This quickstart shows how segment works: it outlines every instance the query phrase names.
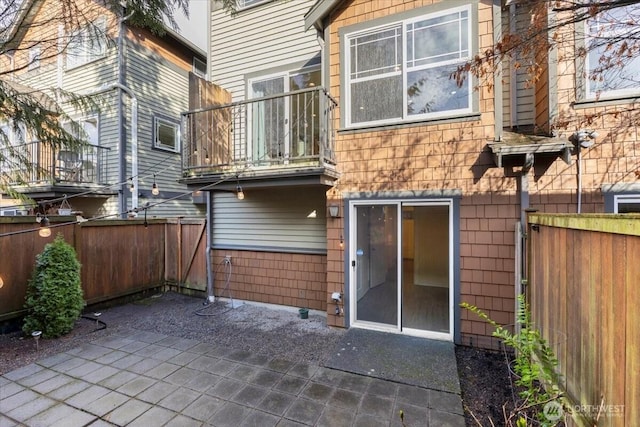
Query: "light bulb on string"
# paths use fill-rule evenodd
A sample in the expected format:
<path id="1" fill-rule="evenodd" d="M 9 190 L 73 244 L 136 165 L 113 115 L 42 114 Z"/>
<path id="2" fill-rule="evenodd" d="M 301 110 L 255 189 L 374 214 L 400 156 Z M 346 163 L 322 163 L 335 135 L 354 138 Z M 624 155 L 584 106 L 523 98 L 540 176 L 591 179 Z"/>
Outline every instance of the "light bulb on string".
<path id="1" fill-rule="evenodd" d="M 39 236 L 45 238 L 51 236 L 51 230 L 49 226 L 49 219 L 45 216 L 41 218 L 40 223 Z"/>
<path id="2" fill-rule="evenodd" d="M 237 184 L 236 191 L 237 199 L 240 200 L 244 200 L 245 196 L 239 181 L 239 176 L 236 176 L 236 180 Z"/>
<path id="3" fill-rule="evenodd" d="M 158 196 L 160 193 L 158 186 L 156 182 L 155 173 L 153 176 L 154 178 L 151 192 L 153 196 Z"/>

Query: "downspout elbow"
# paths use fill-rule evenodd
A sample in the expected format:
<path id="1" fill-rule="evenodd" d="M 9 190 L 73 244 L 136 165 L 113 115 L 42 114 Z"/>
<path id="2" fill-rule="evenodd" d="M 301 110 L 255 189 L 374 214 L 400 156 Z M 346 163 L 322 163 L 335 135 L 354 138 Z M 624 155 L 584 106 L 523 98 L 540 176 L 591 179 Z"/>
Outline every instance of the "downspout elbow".
<path id="1" fill-rule="evenodd" d="M 534 164 L 534 157 L 533 153 L 527 153 L 525 156 L 525 160 L 522 168 L 521 173 L 523 176 L 528 174 Z"/>

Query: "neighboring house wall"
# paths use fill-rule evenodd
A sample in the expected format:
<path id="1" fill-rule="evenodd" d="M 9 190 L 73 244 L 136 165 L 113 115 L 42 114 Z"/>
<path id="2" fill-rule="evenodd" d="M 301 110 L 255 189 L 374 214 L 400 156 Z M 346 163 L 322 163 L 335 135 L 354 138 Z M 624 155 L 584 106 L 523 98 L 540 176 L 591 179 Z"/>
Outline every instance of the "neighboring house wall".
<path id="1" fill-rule="evenodd" d="M 154 140 L 156 135 L 155 122 L 158 118 L 162 124 L 180 126 L 181 113 L 187 110 L 189 105 L 189 74 L 192 69 L 192 55 L 180 54 L 179 50 L 153 35 L 148 30 L 129 29 L 126 48 L 126 85 L 138 96 L 138 130 L 139 148 L 138 152 L 139 192 L 142 196 L 139 201 L 140 207 L 148 202 L 153 205 L 157 199 L 178 197 L 179 199 L 153 207 L 148 211 L 149 216 L 171 217 L 180 216 L 191 217 L 204 215 L 204 205 L 193 205 L 191 194 L 187 193 L 185 187 L 176 181 L 181 172 L 181 163 L 180 144 L 176 147 L 176 151 L 155 147 Z M 156 184 L 160 190 L 160 195 L 156 197 L 150 194 L 154 180 L 154 172 Z"/>
<path id="2" fill-rule="evenodd" d="M 179 137 L 180 114 L 188 109 L 189 85 L 189 73 L 192 69 L 194 53 L 171 37 L 158 37 L 145 29 L 127 29 L 124 46 L 125 84 L 138 99 L 138 154 L 138 207 L 169 199 L 175 199 L 151 208 L 148 213 L 149 217 L 200 216 L 204 215 L 204 205 L 195 205 L 185 186 L 177 182 L 181 172 Z M 70 105 L 63 105 L 70 117 L 77 120 L 91 115 L 98 121 L 99 145 L 110 149 L 106 158 L 106 184 L 116 184 L 120 181 L 119 166 L 121 157 L 126 158 L 126 177 L 132 177 L 132 120 L 131 99 L 127 93 L 123 93 L 123 124 L 126 128 L 126 153 L 121 153 L 119 149 L 120 132 L 117 103 L 117 90 L 112 86 L 119 83 L 117 42 L 119 29 L 117 16 L 92 1 L 87 1 L 85 7 L 86 19 L 95 18 L 103 23 L 108 39 L 102 54 L 83 63 L 77 57 L 72 61 L 70 48 L 60 55 L 55 50 L 68 42 L 68 36 L 77 29 L 59 27 L 60 19 L 46 26 L 35 25 L 25 33 L 23 45 L 35 40 L 50 40 L 41 50 L 42 60 L 16 72 L 15 77 L 21 84 L 40 89 L 59 89 L 79 94 L 100 93 L 99 111 L 80 112 Z M 72 201 L 73 207 L 91 216 L 97 216 L 118 214 L 118 198 L 115 194 L 107 199 Z M 175 152 L 160 150 L 154 147 L 154 117 L 161 118 L 166 124 L 176 124 L 177 146 Z M 60 2 L 49 2 L 39 9 L 35 22 L 55 14 Z M 30 59 L 29 50 L 21 46 L 14 57 L 14 68 L 20 68 Z M 150 196 L 155 174 L 156 182 L 161 191 L 160 196 Z M 132 209 L 132 195 L 126 189 L 127 209 Z M 116 194 L 121 187 L 115 185 L 110 189 Z"/>
<path id="3" fill-rule="evenodd" d="M 617 194 L 640 194 L 640 153 L 637 148 L 640 141 L 638 133 L 640 84 L 637 78 L 624 93 L 609 93 L 605 91 L 598 95 L 587 95 L 588 74 L 585 68 L 585 58 L 577 52 L 585 43 L 584 36 L 588 21 L 559 28 L 556 34 L 549 35 L 565 41 L 549 53 L 547 60 L 549 64 L 549 111 L 556 111 L 555 115 L 550 113 L 552 127 L 557 134 L 565 138 L 582 129 L 597 131 L 597 135 L 591 147 L 580 149 L 582 159 L 578 163 L 574 152 L 573 162 L 570 166 L 556 160 L 543 174 L 538 174 L 531 184 L 532 206 L 548 213 L 580 211 L 586 213 L 613 212 L 615 206 L 605 204 L 605 200 L 612 199 Z M 640 72 L 640 62 L 636 60 L 624 69 Z M 579 184 L 582 188 L 582 198 L 578 198 L 577 189 Z M 555 20 L 567 19 L 566 15 L 556 15 Z M 611 81 L 613 77 L 607 76 L 604 81 Z M 637 204 L 635 209 L 640 210 Z"/>

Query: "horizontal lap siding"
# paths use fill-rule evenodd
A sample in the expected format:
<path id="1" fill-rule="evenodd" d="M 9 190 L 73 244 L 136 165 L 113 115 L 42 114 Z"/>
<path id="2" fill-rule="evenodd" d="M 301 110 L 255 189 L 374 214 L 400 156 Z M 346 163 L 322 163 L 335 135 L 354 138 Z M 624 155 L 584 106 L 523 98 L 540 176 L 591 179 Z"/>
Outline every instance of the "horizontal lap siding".
<path id="1" fill-rule="evenodd" d="M 189 81 L 187 71 L 170 62 L 161 56 L 139 45 L 128 45 L 127 50 L 127 84 L 138 97 L 138 158 L 139 190 L 148 197 L 139 199 L 140 206 L 147 202 L 153 204 L 183 194 L 183 198 L 160 204 L 149 209 L 148 216 L 154 217 L 201 216 L 205 213 L 191 202 L 191 194 L 186 187 L 177 182 L 181 173 L 181 154 L 152 148 L 154 115 L 180 124 L 180 114 L 188 109 Z M 153 173 L 161 194 L 157 197 L 149 197 L 154 179 Z M 131 174 L 130 165 L 127 174 Z"/>
<path id="2" fill-rule="evenodd" d="M 514 62 L 519 64 L 516 71 L 517 109 L 517 122 L 512 126 L 525 126 L 534 124 L 535 114 L 535 91 L 533 85 L 528 82 L 530 78 L 527 68 L 532 61 L 531 59 L 523 58 L 517 56 L 512 61 L 506 60 L 503 63 L 503 127 L 512 127 L 511 119 L 511 98 L 510 91 L 513 89 L 511 83 L 511 76 L 514 70 L 512 69 Z M 516 34 L 522 34 L 527 30 L 529 16 L 527 11 L 520 6 L 517 10 Z M 510 30 L 510 15 L 507 9 L 502 14 L 503 34 L 508 34 Z"/>
<path id="3" fill-rule="evenodd" d="M 56 61 L 44 64 L 39 68 L 20 75 L 20 82 L 33 88 L 44 88 L 45 92 L 60 87 L 64 90 L 79 94 L 88 94 L 97 92 L 99 88 L 117 82 L 116 49 L 108 49 L 105 57 L 68 70 L 66 68 L 66 59 L 63 54 L 60 62 Z M 99 145 L 110 150 L 101 153 L 106 157 L 101 158 L 106 169 L 104 173 L 105 184 L 114 184 L 118 182 L 118 161 L 119 157 L 118 144 L 118 121 L 116 103 L 117 99 L 115 89 L 103 93 L 93 98 L 98 105 L 99 111 L 83 111 L 68 103 L 62 105 L 66 113 L 73 119 L 80 119 L 90 116 L 97 116 L 99 125 Z M 117 211 L 117 197 L 113 196 L 94 213 L 92 207 L 88 212 L 100 215 Z M 129 116 L 128 104 L 124 115 Z M 117 191 L 117 187 L 113 186 L 110 190 Z"/>
<path id="4" fill-rule="evenodd" d="M 308 60 L 320 52 L 314 28 L 304 32 L 304 15 L 315 2 L 308 0 L 288 2 L 271 2 L 239 13 L 233 17 L 221 10 L 212 11 L 211 64 L 211 79 L 225 89 L 231 91 L 234 101 L 245 99 L 245 75 Z"/>
<path id="5" fill-rule="evenodd" d="M 99 102 L 100 110 L 98 114 L 99 128 L 99 145 L 110 149 L 106 155 L 106 163 L 107 169 L 105 177 L 106 183 L 114 184 L 119 182 L 119 128 L 117 104 L 117 90 L 113 89 L 102 93 L 94 99 Z M 79 93 L 88 93 L 97 92 L 99 88 L 118 83 L 117 64 L 117 50 L 109 49 L 105 58 L 65 71 L 63 77 L 63 89 Z M 130 107 L 126 105 L 125 117 L 129 116 Z M 117 191 L 117 187 L 113 187 L 112 191 Z M 92 115 L 83 112 L 81 116 L 85 114 Z"/>
<path id="6" fill-rule="evenodd" d="M 234 193 L 214 193 L 212 216 L 214 247 L 219 248 L 227 247 L 248 249 L 322 253 L 326 251 L 325 191 L 320 188 L 300 190 L 283 189 L 273 190 L 257 190 L 245 191 L 246 197 L 243 201 L 237 200 Z M 307 215 L 316 210 L 316 218 L 308 218 Z"/>

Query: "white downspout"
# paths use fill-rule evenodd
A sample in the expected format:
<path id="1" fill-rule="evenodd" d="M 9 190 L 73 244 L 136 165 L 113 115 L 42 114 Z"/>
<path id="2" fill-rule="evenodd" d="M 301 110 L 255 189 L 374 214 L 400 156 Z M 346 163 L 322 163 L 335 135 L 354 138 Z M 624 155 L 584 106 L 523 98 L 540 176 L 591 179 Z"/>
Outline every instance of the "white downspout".
<path id="1" fill-rule="evenodd" d="M 137 133 L 138 125 L 138 112 L 137 99 L 133 93 L 128 89 L 123 89 L 127 86 L 123 86 L 121 89 L 129 94 L 131 98 L 131 113 L 132 117 L 131 128 L 131 156 L 133 189 L 132 200 L 132 209 L 137 209 L 138 207 L 139 188 L 138 167 L 138 131 Z"/>
<path id="2" fill-rule="evenodd" d="M 132 209 L 138 208 L 138 103 L 137 98 L 131 89 L 126 86 L 119 83 L 111 83 L 102 86 L 97 90 L 87 95 L 95 95 L 106 92 L 111 90 L 118 89 L 126 93 L 131 99 L 131 149 L 132 153 L 131 157 L 133 190 L 132 195 Z M 124 207 L 121 207 L 121 212 L 124 212 Z"/>
<path id="3" fill-rule="evenodd" d="M 211 204 L 212 195 L 212 191 L 205 191 L 206 197 L 207 216 L 206 223 L 206 231 L 207 235 L 205 255 L 206 255 L 206 264 L 207 294 L 207 298 L 205 304 L 209 304 L 215 302 L 214 289 L 214 277 L 211 258 L 212 254 L 212 231 L 211 227 L 212 219 L 212 202 Z"/>
<path id="4" fill-rule="evenodd" d="M 577 213 L 579 214 L 581 213 L 582 197 L 582 171 L 581 148 L 580 144 L 577 144 L 577 162 L 576 160 L 577 168 Z"/>

